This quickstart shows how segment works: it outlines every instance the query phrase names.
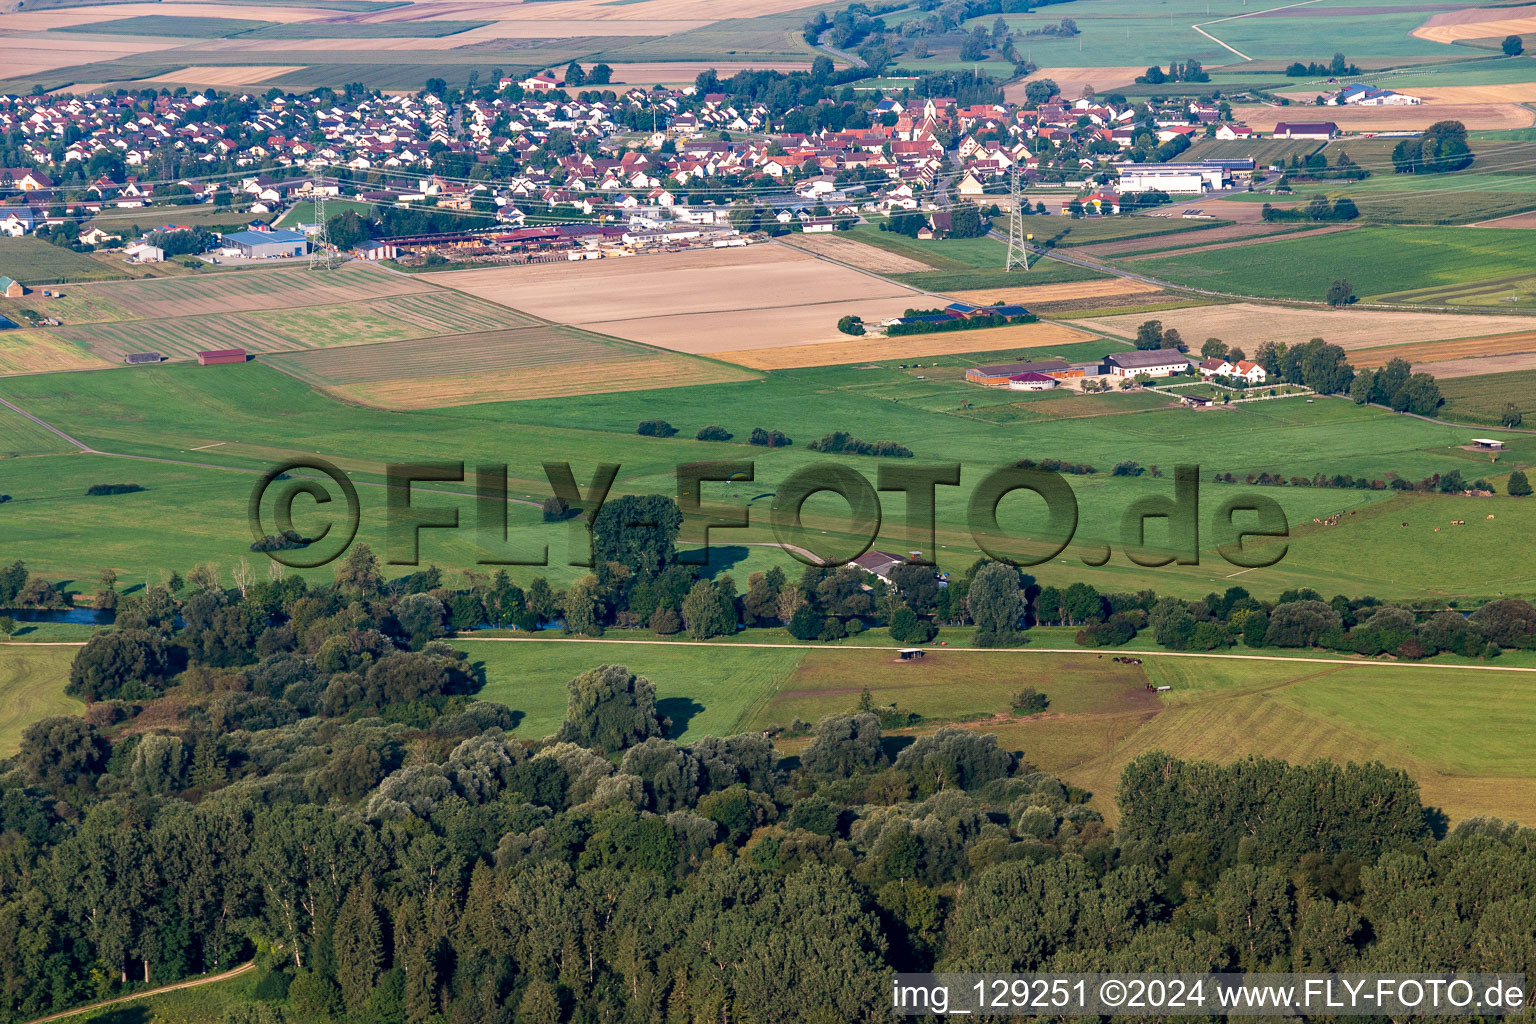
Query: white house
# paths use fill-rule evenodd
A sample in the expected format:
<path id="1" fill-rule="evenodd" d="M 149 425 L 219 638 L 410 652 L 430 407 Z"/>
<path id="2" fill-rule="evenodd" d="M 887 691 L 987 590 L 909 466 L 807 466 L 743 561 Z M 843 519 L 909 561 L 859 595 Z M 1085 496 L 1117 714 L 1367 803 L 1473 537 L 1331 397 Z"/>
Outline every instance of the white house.
<path id="1" fill-rule="evenodd" d="M 1182 353 L 1174 349 L 1161 349 L 1148 351 L 1141 350 L 1111 353 L 1104 361 L 1108 375 L 1119 377 L 1132 377 L 1143 375 L 1154 377 L 1164 377 L 1187 373 L 1192 362 Z"/>

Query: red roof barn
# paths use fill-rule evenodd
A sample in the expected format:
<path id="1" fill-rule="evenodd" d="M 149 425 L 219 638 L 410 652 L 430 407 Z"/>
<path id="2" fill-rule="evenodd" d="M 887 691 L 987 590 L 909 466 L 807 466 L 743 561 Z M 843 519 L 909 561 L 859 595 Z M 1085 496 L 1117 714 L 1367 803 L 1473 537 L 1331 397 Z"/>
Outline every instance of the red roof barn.
<path id="1" fill-rule="evenodd" d="M 232 349 L 199 351 L 197 357 L 200 365 L 214 365 L 230 363 L 244 363 L 247 359 L 247 353 L 242 347 Z"/>

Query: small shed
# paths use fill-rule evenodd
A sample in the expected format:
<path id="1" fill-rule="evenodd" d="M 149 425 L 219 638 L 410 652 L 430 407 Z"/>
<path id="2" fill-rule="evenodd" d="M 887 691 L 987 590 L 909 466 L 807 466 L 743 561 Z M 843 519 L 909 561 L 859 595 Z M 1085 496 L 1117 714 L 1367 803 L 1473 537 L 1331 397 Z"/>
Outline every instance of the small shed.
<path id="1" fill-rule="evenodd" d="M 223 350 L 210 350 L 198 352 L 197 357 L 200 365 L 214 365 L 232 363 L 244 363 L 247 359 L 247 354 L 243 347 Z"/>
<path id="2" fill-rule="evenodd" d="M 23 296 L 26 289 L 21 283 L 7 276 L 0 276 L 0 296 L 8 298 L 18 298 Z"/>
<path id="3" fill-rule="evenodd" d="M 926 653 L 922 648 L 903 648 L 898 651 L 899 658 L 904 661 L 924 658 Z"/>
<path id="4" fill-rule="evenodd" d="M 1501 450 L 1505 448 L 1505 443 L 1499 440 L 1486 438 L 1473 438 L 1471 443 L 1479 449 L 1490 450 Z"/>

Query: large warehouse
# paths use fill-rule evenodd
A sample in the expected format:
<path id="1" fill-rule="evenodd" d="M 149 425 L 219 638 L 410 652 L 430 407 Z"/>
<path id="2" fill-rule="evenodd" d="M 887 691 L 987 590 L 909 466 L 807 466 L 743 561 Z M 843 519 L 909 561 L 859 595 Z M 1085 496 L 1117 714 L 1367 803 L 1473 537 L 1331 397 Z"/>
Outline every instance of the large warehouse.
<path id="1" fill-rule="evenodd" d="M 278 229 L 262 231 L 242 231 L 226 233 L 221 236 L 221 247 L 228 256 L 250 259 L 301 256 L 308 252 L 308 238 L 303 233 Z"/>

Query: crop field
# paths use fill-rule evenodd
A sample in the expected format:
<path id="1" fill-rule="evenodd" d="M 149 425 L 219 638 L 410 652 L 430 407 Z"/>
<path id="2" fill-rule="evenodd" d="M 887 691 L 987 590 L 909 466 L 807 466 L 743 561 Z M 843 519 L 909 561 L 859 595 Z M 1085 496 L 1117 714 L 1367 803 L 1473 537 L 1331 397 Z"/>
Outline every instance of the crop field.
<path id="1" fill-rule="evenodd" d="M 1508 403 L 1513 403 L 1523 412 L 1529 410 L 1536 419 L 1536 369 L 1523 371 L 1464 377 L 1443 382 L 1441 389 L 1445 402 L 1442 415 L 1448 419 L 1499 425 L 1504 407 Z"/>
<path id="2" fill-rule="evenodd" d="M 1252 295 L 1321 301 L 1333 279 L 1347 278 L 1362 299 L 1409 303 L 1436 303 L 1450 290 L 1491 288 L 1536 278 L 1536 249 L 1520 229 L 1374 227 L 1298 238 L 1286 238 L 1245 248 L 1240 262 L 1220 252 L 1171 256 L 1137 263 L 1141 272 L 1180 283 Z M 1495 304 L 1479 294 L 1478 304 Z M 1461 304 L 1474 304 L 1469 296 Z"/>
<path id="3" fill-rule="evenodd" d="M 39 238 L 25 236 L 20 238 L 0 237 L 0 276 L 9 276 L 30 288 L 50 284 L 108 280 L 126 277 L 126 273 L 100 259 L 53 245 Z"/>
<path id="4" fill-rule="evenodd" d="M 63 689 L 68 677 L 68 670 L 76 649 L 72 647 L 30 647 L 23 645 L 9 644 L 0 646 L 0 757 L 13 757 L 20 746 L 21 737 L 26 728 L 41 719 L 56 715 L 78 714 L 84 707 L 80 701 L 64 696 Z"/>
<path id="5" fill-rule="evenodd" d="M 502 331 L 384 343 L 363 347 L 328 348 L 274 358 L 273 365 L 308 383 L 354 401 L 391 408 L 412 409 L 553 397 L 610 391 L 640 390 L 748 379 L 750 375 L 719 364 L 654 352 L 569 329 L 536 326 Z"/>
<path id="6" fill-rule="evenodd" d="M 1226 223 L 1195 234 L 1176 234 L 1168 236 L 1141 236 L 1114 241 L 1091 243 L 1079 246 L 1078 253 L 1094 256 L 1126 256 L 1144 253 L 1199 248 L 1222 244 L 1230 241 L 1263 238 L 1295 229 L 1294 225 L 1282 225 L 1259 222 L 1255 223 Z"/>
<path id="7" fill-rule="evenodd" d="M 367 301 L 391 295 L 429 290 L 427 286 L 414 279 L 353 262 L 327 274 L 308 271 L 300 266 L 273 270 L 251 269 L 163 280 L 101 285 L 90 289 L 90 293 L 111 302 L 142 318 L 151 319 Z"/>
<path id="8" fill-rule="evenodd" d="M 1495 356 L 1461 357 L 1443 361 L 1431 360 L 1414 364 L 1414 370 L 1428 373 L 1438 378 L 1451 378 L 1465 376 L 1477 376 L 1492 373 L 1536 369 L 1536 352 L 1526 351 L 1520 353 Z"/>
<path id="9" fill-rule="evenodd" d="M 220 38 L 275 27 L 273 22 L 221 17 L 198 17 L 174 15 L 142 15 L 95 23 L 77 24 L 57 27 L 54 31 L 139 36 L 204 38 Z"/>
<path id="10" fill-rule="evenodd" d="M 1496 339 L 1488 336 L 1504 333 L 1527 338 L 1535 323 L 1527 317 L 1354 310 L 1299 309 L 1250 303 L 1236 303 L 1175 310 L 1157 316 L 1166 327 L 1174 327 L 1194 349 L 1206 338 L 1216 337 L 1246 350 L 1251 357 L 1263 341 L 1280 341 L 1290 345 L 1320 337 L 1349 351 L 1399 345 L 1412 348 L 1422 343 L 1455 339 Z M 1078 322 L 1120 337 L 1132 338 L 1146 317 L 1134 314 L 1086 319 Z"/>
<path id="11" fill-rule="evenodd" d="M 478 332 L 531 325 L 535 321 L 499 305 L 447 291 L 434 291 L 391 296 L 366 304 L 266 310 L 251 313 L 250 320 L 303 341 L 305 347 L 321 348 L 375 340 L 402 340 L 406 338 Z M 390 331 L 400 332 L 396 338 L 384 337 Z"/>
<path id="12" fill-rule="evenodd" d="M 1474 337 L 1450 341 L 1412 343 L 1395 346 L 1358 350 L 1351 353 L 1350 362 L 1358 368 L 1370 368 L 1379 366 L 1394 358 L 1406 359 L 1415 364 L 1468 359 L 1489 358 L 1514 354 L 1536 352 L 1536 330 L 1503 335 Z"/>
<path id="13" fill-rule="evenodd" d="M 1529 6 L 1510 6 L 1498 8 L 1452 10 L 1433 14 L 1412 34 L 1417 37 L 1443 43 L 1529 33 L 1536 33 L 1536 9 Z"/>
<path id="14" fill-rule="evenodd" d="M 850 238 L 843 234 L 801 234 L 790 238 L 788 244 L 820 256 L 825 256 L 861 269 L 882 274 L 905 273 L 919 273 L 933 269 L 930 264 Z"/>
<path id="15" fill-rule="evenodd" d="M 896 316 L 912 306 L 925 306 L 932 301 L 905 287 L 816 258 L 787 246 L 757 245 L 742 249 L 682 253 L 424 275 L 426 280 L 546 317 L 665 349 L 698 354 L 740 349 L 743 339 L 761 340 L 760 345 L 792 346 L 845 339 L 834 326 L 843 314 L 856 314 L 870 321 Z"/>
<path id="16" fill-rule="evenodd" d="M 1092 339 L 1090 334 L 1054 324 L 1036 323 L 1001 328 L 887 338 L 861 338 L 802 346 L 781 346 L 711 353 L 714 358 L 756 369 L 767 370 L 860 363 L 878 360 L 886 362 L 911 360 L 915 358 L 998 350 L 1005 347 L 1038 347 L 1056 344 L 1071 345 Z"/>
<path id="17" fill-rule="evenodd" d="M 1006 288 L 953 293 L 954 297 L 962 301 L 981 303 L 997 301 L 1020 304 L 1032 309 L 1040 304 L 1103 299 L 1105 304 L 1130 297 L 1138 298 L 1160 293 L 1160 289 L 1153 285 L 1122 278 L 1106 278 L 1089 281 L 1034 285 L 1022 283 Z"/>
<path id="18" fill-rule="evenodd" d="M 0 330 L 0 374 L 32 373 L 99 368 L 108 364 L 85 349 L 55 336 L 44 330 Z"/>
<path id="19" fill-rule="evenodd" d="M 1335 122 L 1342 131 L 1361 132 L 1397 130 L 1422 130 L 1441 120 L 1459 120 L 1470 129 L 1487 130 L 1504 130 L 1528 127 L 1536 123 L 1536 113 L 1515 102 L 1469 102 L 1426 103 L 1414 106 L 1385 107 L 1327 107 L 1327 119 Z M 1250 125 L 1257 132 L 1272 133 L 1277 122 L 1297 119 L 1299 108 L 1261 105 L 1238 105 L 1233 107 L 1233 116 Z"/>

